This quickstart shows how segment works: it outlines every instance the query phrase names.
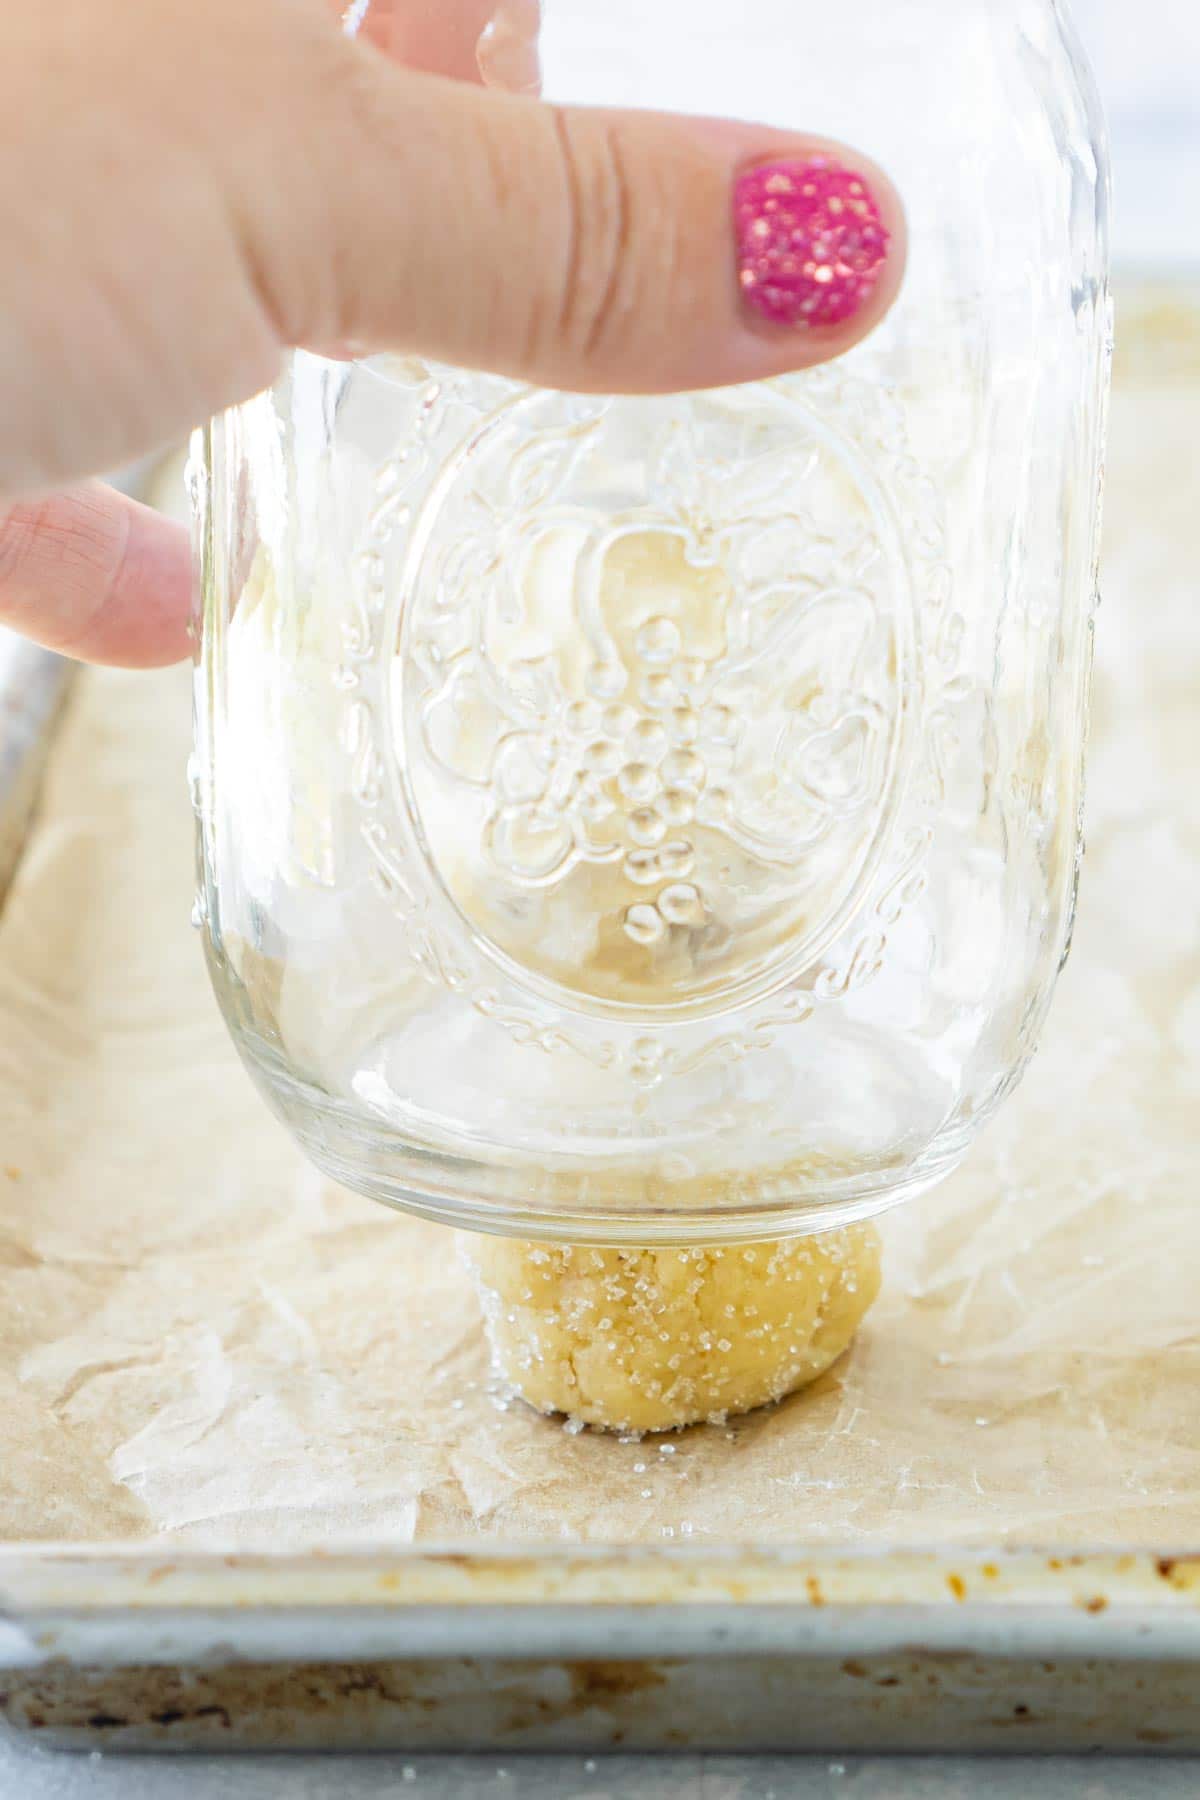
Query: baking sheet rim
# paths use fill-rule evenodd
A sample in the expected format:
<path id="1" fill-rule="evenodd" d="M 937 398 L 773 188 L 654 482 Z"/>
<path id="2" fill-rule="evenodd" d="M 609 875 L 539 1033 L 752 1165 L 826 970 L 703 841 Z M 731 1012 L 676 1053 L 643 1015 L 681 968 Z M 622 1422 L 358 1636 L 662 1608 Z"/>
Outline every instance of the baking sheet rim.
<path id="1" fill-rule="evenodd" d="M 454 1548 L 299 1555 L 187 1553 L 151 1546 L 130 1551 L 14 1544 L 0 1548 L 0 1667 L 27 1668 L 48 1660 L 119 1667 L 227 1659 L 289 1662 L 466 1656 L 520 1658 L 604 1655 L 809 1654 L 969 1648 L 984 1656 L 1049 1655 L 1107 1660 L 1200 1658 L 1200 1553 L 1021 1549 L 931 1551 L 605 1546 L 466 1552 Z"/>

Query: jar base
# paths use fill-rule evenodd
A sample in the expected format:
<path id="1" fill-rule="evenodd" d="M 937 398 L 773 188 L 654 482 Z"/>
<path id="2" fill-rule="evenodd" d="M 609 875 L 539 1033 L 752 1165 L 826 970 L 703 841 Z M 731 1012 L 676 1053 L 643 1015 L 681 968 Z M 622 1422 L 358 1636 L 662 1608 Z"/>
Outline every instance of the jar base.
<path id="1" fill-rule="evenodd" d="M 238 1035 L 238 1048 L 261 1092 L 315 1166 L 340 1185 L 387 1205 L 449 1227 L 528 1239 L 618 1247 L 750 1243 L 833 1231 L 877 1216 L 941 1183 L 962 1162 L 976 1133 L 972 1127 L 950 1130 L 901 1165 L 815 1157 L 783 1165 L 675 1181 L 643 1160 L 600 1164 L 566 1156 L 531 1160 L 489 1148 L 486 1160 L 418 1142 L 342 1103 L 279 1067 L 267 1048 Z"/>

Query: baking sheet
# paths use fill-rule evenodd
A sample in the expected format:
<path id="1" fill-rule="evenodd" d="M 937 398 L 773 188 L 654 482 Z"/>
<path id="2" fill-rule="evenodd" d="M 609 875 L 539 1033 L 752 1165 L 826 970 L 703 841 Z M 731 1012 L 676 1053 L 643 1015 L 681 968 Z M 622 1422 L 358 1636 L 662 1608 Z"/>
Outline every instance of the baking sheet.
<path id="1" fill-rule="evenodd" d="M 73 679 L 73 666 L 0 626 L 0 907 L 19 862 L 38 801 L 46 757 L 56 723 Z"/>
<path id="2" fill-rule="evenodd" d="M 1022 1089 L 951 1184 L 887 1220 L 887 1287 L 854 1352 L 808 1394 L 737 1425 L 633 1444 L 567 1432 L 491 1392 L 477 1311 L 446 1234 L 333 1189 L 305 1166 L 253 1092 L 222 1032 L 188 920 L 193 875 L 186 781 L 188 678 L 91 674 L 81 683 L 54 757 L 41 821 L 0 925 L 0 1539 L 306 1549 L 445 1541 L 507 1544 L 753 1540 L 762 1545 L 1176 1544 L 1200 1539 L 1200 1423 L 1196 1407 L 1200 1238 L 1195 1172 L 1200 1070 L 1200 819 L 1195 794 L 1200 618 L 1194 575 L 1200 480 L 1192 449 L 1200 388 L 1200 315 L 1170 294 L 1127 306 L 1125 357 L 1114 412 L 1106 588 L 1100 625 L 1086 871 L 1079 934 L 1044 1047 Z"/>

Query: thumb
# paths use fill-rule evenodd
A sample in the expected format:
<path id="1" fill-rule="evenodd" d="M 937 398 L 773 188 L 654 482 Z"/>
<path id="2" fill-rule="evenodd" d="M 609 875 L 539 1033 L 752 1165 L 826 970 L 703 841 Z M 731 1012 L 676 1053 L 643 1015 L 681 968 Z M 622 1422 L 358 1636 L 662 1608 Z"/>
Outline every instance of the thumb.
<path id="1" fill-rule="evenodd" d="M 841 354 L 875 326 L 896 297 L 903 270 L 906 237 L 901 204 L 885 174 L 857 153 L 821 139 L 785 135 L 752 125 L 636 112 L 564 109 L 399 68 L 368 46 L 339 40 L 340 79 L 324 79 L 310 106 L 293 109 L 301 124 L 275 137 L 276 176 L 257 180 L 248 198 L 250 241 L 260 287 L 283 339 L 295 343 L 409 350 L 551 386 L 582 391 L 658 392 L 734 384 L 804 367 Z"/>

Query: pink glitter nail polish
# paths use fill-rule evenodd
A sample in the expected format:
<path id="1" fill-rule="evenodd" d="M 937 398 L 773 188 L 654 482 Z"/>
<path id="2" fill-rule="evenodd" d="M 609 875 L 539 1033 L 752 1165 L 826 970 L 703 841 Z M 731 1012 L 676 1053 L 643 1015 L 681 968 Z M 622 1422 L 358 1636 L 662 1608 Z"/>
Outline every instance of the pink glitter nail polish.
<path id="1" fill-rule="evenodd" d="M 735 185 L 734 210 L 740 288 L 748 307 L 770 322 L 795 328 L 840 325 L 858 313 L 872 294 L 889 251 L 890 236 L 866 180 L 824 154 L 801 160 L 781 160 L 757 166 L 742 174 Z"/>

